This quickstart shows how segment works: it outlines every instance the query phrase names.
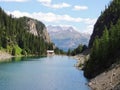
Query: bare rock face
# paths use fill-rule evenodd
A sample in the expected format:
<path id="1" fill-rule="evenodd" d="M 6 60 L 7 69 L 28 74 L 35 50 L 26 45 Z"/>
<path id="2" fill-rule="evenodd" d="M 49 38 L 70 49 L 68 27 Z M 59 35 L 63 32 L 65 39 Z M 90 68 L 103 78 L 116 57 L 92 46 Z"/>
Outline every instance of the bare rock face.
<path id="1" fill-rule="evenodd" d="M 29 32 L 35 35 L 36 36 L 38 36 L 38 33 L 36 29 L 36 21 L 34 20 L 29 20 L 27 23 L 29 27 L 27 28 L 29 28 Z"/>
<path id="2" fill-rule="evenodd" d="M 49 35 L 45 26 L 42 22 L 29 18 L 26 18 L 26 21 L 27 27 L 26 27 L 28 31 L 29 32 L 34 35 L 42 38 L 48 43 L 51 43 L 51 40 Z"/>
<path id="3" fill-rule="evenodd" d="M 51 40 L 46 28 L 46 26 L 43 31 L 44 37 L 43 37 L 46 42 L 51 43 Z"/>

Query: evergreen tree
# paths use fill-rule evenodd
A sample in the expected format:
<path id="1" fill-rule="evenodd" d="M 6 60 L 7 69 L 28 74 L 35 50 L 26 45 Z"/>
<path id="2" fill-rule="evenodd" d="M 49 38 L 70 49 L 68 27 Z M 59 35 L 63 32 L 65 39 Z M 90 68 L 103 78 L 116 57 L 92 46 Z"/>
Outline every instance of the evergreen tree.
<path id="1" fill-rule="evenodd" d="M 29 54 L 27 55 L 31 54 L 42 55 L 46 55 L 46 50 L 49 49 L 53 49 L 53 44 L 51 43 L 46 42 L 44 38 L 44 32 L 43 32 L 46 27 L 45 26 L 43 23 L 36 20 L 25 17 L 19 18 L 13 18 L 13 16 L 11 15 L 7 15 L 2 9 L 1 7 L 0 10 L 0 48 L 4 48 L 7 51 L 13 55 L 16 55 L 17 54 L 16 51 L 20 51 L 15 49 L 22 49 L 22 54 L 24 55 Z M 32 20 L 36 22 L 36 27 L 38 34 L 38 36 L 36 36 L 30 33 L 29 31 L 29 27 L 27 22 L 30 20 Z M 20 48 L 13 48 L 14 46 L 18 46 Z"/>

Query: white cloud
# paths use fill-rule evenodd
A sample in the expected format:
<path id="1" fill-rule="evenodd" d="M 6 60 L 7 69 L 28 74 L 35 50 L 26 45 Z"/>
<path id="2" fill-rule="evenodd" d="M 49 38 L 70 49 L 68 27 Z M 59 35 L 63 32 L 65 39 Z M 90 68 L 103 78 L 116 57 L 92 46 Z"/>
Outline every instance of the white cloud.
<path id="1" fill-rule="evenodd" d="M 49 4 L 53 1 L 49 0 L 36 0 L 39 2 L 43 4 Z"/>
<path id="2" fill-rule="evenodd" d="M 86 29 L 86 32 L 92 34 L 94 25 L 88 25 Z"/>
<path id="3" fill-rule="evenodd" d="M 25 2 L 29 0 L 27 0 L 0 0 L 0 2 Z"/>
<path id="4" fill-rule="evenodd" d="M 66 3 L 63 2 L 63 3 L 56 4 L 52 4 L 52 0 L 36 0 L 39 2 L 43 5 L 50 8 L 58 9 L 63 8 L 70 7 L 70 5 Z"/>
<path id="5" fill-rule="evenodd" d="M 87 18 L 83 20 L 85 21 L 84 22 L 87 24 L 95 23 L 97 19 L 97 18 L 92 19 L 88 18 Z"/>
<path id="6" fill-rule="evenodd" d="M 41 21 L 50 22 L 59 22 L 63 21 L 70 22 L 74 22 L 81 23 L 79 22 L 84 23 L 89 25 L 92 24 L 96 22 L 96 19 L 87 18 L 83 18 L 77 17 L 77 18 L 70 16 L 66 14 L 64 15 L 60 15 L 49 12 L 50 13 L 36 12 L 31 13 L 25 12 L 21 12 L 17 10 L 16 10 L 12 12 L 7 11 L 8 14 L 11 14 L 18 18 L 18 17 L 22 17 L 25 16 L 33 18 Z"/>
<path id="7" fill-rule="evenodd" d="M 77 6 L 74 6 L 73 10 L 87 10 L 89 8 L 86 6 L 81 6 L 75 5 Z"/>
<path id="8" fill-rule="evenodd" d="M 87 25 L 86 26 L 84 29 L 83 31 L 82 29 L 82 33 L 92 34 L 94 26 L 94 22 L 93 24 Z"/>
<path id="9" fill-rule="evenodd" d="M 81 23 L 86 25 L 84 30 L 83 31 L 82 29 L 83 33 L 87 33 L 91 34 L 93 30 L 93 27 L 97 19 L 86 18 L 82 18 L 78 17 L 77 18 L 67 15 L 60 15 L 49 12 L 50 13 L 37 12 L 29 13 L 25 12 L 21 12 L 17 10 L 16 10 L 12 12 L 7 11 L 8 14 L 11 14 L 15 16 L 13 17 L 17 17 L 17 18 L 25 16 L 36 19 L 40 21 L 43 21 L 45 23 L 50 23 L 48 22 L 53 23 L 53 22 L 56 23 L 60 23 L 64 22 L 71 23 L 76 23 L 80 24 Z"/>
<path id="10" fill-rule="evenodd" d="M 70 7 L 70 5 L 66 3 L 61 3 L 59 4 L 53 4 L 52 6 L 52 4 L 47 7 L 50 7 L 56 9 L 63 8 Z"/>
<path id="11" fill-rule="evenodd" d="M 25 12 L 21 12 L 17 10 L 13 11 L 14 12 L 7 11 L 7 14 L 11 14 L 15 17 L 17 18 L 25 16 L 31 17 L 31 15 L 29 13 Z"/>

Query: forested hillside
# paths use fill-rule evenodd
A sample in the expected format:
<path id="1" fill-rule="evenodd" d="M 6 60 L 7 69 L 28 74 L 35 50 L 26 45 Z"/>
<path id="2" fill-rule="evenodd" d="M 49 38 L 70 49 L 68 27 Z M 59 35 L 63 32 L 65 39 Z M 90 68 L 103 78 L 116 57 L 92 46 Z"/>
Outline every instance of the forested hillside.
<path id="1" fill-rule="evenodd" d="M 85 45 L 80 44 L 78 47 L 72 50 L 70 49 L 68 49 L 67 55 L 73 55 L 71 56 L 77 55 L 88 49 L 89 48 Z"/>
<path id="2" fill-rule="evenodd" d="M 109 30 L 113 24 L 114 26 L 118 21 L 120 17 L 120 0 L 112 0 L 108 6 L 105 6 L 105 11 L 102 11 L 101 14 L 98 19 L 94 26 L 94 29 L 89 42 L 89 47 L 92 47 L 94 41 L 96 37 L 100 38 L 103 34 L 103 32 L 105 29 L 106 28 Z"/>
<path id="3" fill-rule="evenodd" d="M 43 23 L 33 19 L 25 17 L 19 18 L 13 18 L 15 17 L 11 15 L 7 15 L 2 9 L 1 7 L 0 9 L 0 50 L 4 50 L 4 51 L 8 52 L 13 55 L 19 55 L 23 54 L 24 55 L 31 54 L 42 55 L 46 55 L 46 50 L 49 49 L 53 49 L 53 44 L 51 42 L 45 26 Z"/>
<path id="4" fill-rule="evenodd" d="M 105 10 L 98 19 L 94 27 L 94 31 L 91 37 L 90 44 L 89 42 L 91 49 L 90 58 L 86 64 L 84 68 L 84 73 L 87 78 L 92 78 L 101 73 L 111 66 L 113 63 L 120 62 L 120 0 L 113 0 L 108 7 L 107 9 L 107 6 Z"/>

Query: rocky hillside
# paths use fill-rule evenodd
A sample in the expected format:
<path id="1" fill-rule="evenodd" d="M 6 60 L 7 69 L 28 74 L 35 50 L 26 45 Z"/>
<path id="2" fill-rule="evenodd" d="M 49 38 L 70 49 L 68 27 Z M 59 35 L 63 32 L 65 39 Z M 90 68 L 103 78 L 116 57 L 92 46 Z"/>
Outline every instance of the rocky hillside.
<path id="1" fill-rule="evenodd" d="M 87 46 L 89 39 L 90 35 L 89 34 L 81 33 L 80 33 L 73 28 L 74 27 L 66 26 L 53 26 L 51 25 L 47 27 L 49 33 L 52 41 L 56 44 L 55 45 L 61 49 L 62 49 L 66 51 L 70 48 L 72 49 L 76 48 L 79 44 L 86 44 Z"/>
<path id="2" fill-rule="evenodd" d="M 113 65 L 107 70 L 103 73 L 99 75 L 90 81 L 88 85 L 94 90 L 120 90 L 120 64 L 115 64 Z"/>
<path id="3" fill-rule="evenodd" d="M 48 33 L 46 29 L 46 26 L 41 22 L 27 17 L 15 18 L 11 15 L 7 15 L 1 7 L 0 10 L 0 51 L 1 49 L 13 55 L 22 55 L 20 54 L 24 55 L 31 54 L 42 55 L 46 55 L 46 50 L 49 49 L 53 49 L 53 45 L 51 41 Z"/>
<path id="4" fill-rule="evenodd" d="M 34 35 L 36 36 L 40 36 L 41 37 L 48 43 L 50 43 L 51 42 L 49 34 L 48 34 L 46 26 L 41 22 L 30 18 L 25 17 L 23 18 L 26 22 L 26 28 L 28 31 L 29 32 Z"/>

